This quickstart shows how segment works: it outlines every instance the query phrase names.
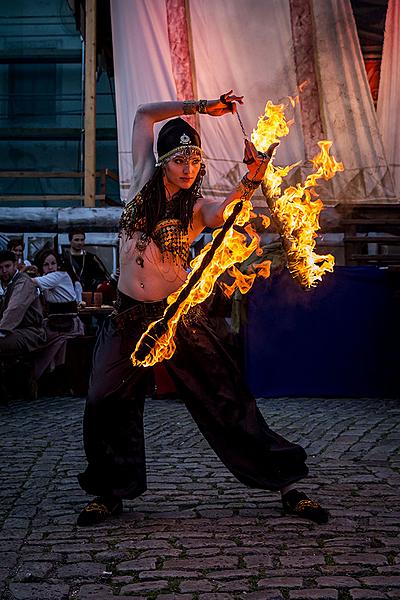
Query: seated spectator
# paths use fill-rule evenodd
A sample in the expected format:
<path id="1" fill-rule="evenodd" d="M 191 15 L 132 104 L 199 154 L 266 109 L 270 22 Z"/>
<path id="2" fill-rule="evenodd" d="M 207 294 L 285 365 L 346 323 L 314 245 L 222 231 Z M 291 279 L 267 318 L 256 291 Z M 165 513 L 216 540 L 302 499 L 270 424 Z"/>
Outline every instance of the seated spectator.
<path id="1" fill-rule="evenodd" d="M 31 266 L 31 262 L 24 258 L 24 250 L 25 246 L 23 238 L 13 238 L 9 240 L 7 245 L 7 249 L 12 252 L 16 255 L 17 261 L 18 270 L 25 271 L 26 267 Z"/>
<path id="2" fill-rule="evenodd" d="M 100 259 L 96 255 L 85 250 L 85 234 L 82 230 L 74 229 L 69 232 L 70 248 L 65 250 L 63 254 L 63 258 L 66 266 L 66 270 L 73 281 L 80 281 L 83 291 L 88 292 L 94 292 L 99 284 L 109 279 L 108 271 Z"/>
<path id="3" fill-rule="evenodd" d="M 33 282 L 41 291 L 45 306 L 45 319 L 44 324 L 47 334 L 47 342 L 42 352 L 38 354 L 35 365 L 35 374 L 38 379 L 46 369 L 52 370 L 57 366 L 65 363 L 65 359 L 67 340 L 84 334 L 83 324 L 78 316 L 78 302 L 81 302 L 81 288 L 79 284 L 75 287 L 68 273 L 59 268 L 59 260 L 54 250 L 44 250 L 38 257 L 36 261 L 40 276 L 34 278 Z"/>
<path id="4" fill-rule="evenodd" d="M 0 281 L 3 293 L 0 309 L 0 355 L 8 353 L 20 353 L 29 352 L 43 346 L 46 340 L 46 334 L 43 324 L 43 316 L 41 303 L 37 293 L 37 289 L 31 278 L 23 272 L 18 271 L 18 264 L 16 255 L 8 250 L 0 251 Z"/>

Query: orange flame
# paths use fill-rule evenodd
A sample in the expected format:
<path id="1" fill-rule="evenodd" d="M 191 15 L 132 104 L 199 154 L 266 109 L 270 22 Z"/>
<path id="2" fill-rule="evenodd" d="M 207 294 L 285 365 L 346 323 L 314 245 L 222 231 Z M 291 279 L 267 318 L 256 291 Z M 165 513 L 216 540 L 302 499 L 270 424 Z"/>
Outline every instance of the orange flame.
<path id="1" fill-rule="evenodd" d="M 329 155 L 329 150 L 332 144 L 330 141 L 322 141 L 318 143 L 321 151 L 311 161 L 316 171 L 308 175 L 303 184 L 299 183 L 295 186 L 290 186 L 282 193 L 281 188 L 284 177 L 300 162 L 283 168 L 274 166 L 272 161 L 268 164 L 263 183 L 263 191 L 282 238 L 288 259 L 288 266 L 291 272 L 306 289 L 315 285 L 322 277 L 325 272 L 333 270 L 334 260 L 332 255 L 319 255 L 314 252 L 316 233 L 319 229 L 319 216 L 324 204 L 319 200 L 313 187 L 321 177 L 327 180 L 334 176 L 336 172 L 343 171 L 343 164 L 336 161 L 334 157 Z M 259 118 L 256 130 L 252 132 L 252 141 L 259 150 L 266 151 L 270 144 L 276 142 L 281 135 L 287 135 L 288 130 L 284 105 L 273 105 L 267 101 L 264 117 Z"/>

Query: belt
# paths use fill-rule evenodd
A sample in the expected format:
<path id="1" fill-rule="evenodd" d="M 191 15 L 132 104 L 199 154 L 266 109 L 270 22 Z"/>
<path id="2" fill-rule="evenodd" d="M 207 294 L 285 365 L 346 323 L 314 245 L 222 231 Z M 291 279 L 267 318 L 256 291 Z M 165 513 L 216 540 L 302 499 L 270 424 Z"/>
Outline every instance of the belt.
<path id="1" fill-rule="evenodd" d="M 120 313 L 114 311 L 111 315 L 111 319 L 117 329 L 122 330 L 129 324 L 139 320 L 146 320 L 150 321 L 158 319 L 162 316 L 167 305 L 166 300 L 155 302 L 142 302 L 135 304 L 128 309 Z"/>

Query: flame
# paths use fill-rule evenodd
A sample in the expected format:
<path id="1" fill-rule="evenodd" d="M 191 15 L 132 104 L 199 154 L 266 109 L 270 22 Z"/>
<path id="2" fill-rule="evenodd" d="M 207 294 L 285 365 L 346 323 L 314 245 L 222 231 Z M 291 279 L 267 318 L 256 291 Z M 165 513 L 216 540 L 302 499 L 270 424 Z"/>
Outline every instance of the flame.
<path id="1" fill-rule="evenodd" d="M 299 183 L 295 186 L 290 186 L 282 193 L 281 188 L 283 180 L 292 169 L 301 163 L 296 163 L 283 168 L 275 166 L 271 159 L 265 174 L 263 184 L 263 191 L 284 244 L 287 255 L 289 269 L 303 287 L 309 288 L 315 285 L 322 277 L 325 272 L 333 270 L 334 260 L 332 255 L 319 255 L 314 252 L 316 242 L 317 232 L 320 228 L 319 221 L 319 215 L 323 207 L 322 202 L 313 188 L 322 177 L 326 180 L 330 179 L 337 171 L 343 171 L 343 164 L 338 162 L 329 153 L 332 142 L 324 140 L 318 143 L 320 151 L 311 161 L 315 171 L 307 176 L 303 184 Z M 288 124 L 286 120 L 284 104 L 274 105 L 269 101 L 266 106 L 264 116 L 259 119 L 257 129 L 253 131 L 251 138 L 258 150 L 266 151 L 270 144 L 275 143 L 279 138 L 288 133 Z"/>
<path id="2" fill-rule="evenodd" d="M 226 271 L 235 279 L 231 285 L 224 284 L 224 291 L 229 297 L 238 288 L 244 295 L 251 287 L 257 275 L 269 277 L 271 261 L 267 260 L 252 267 L 253 272 L 243 273 L 235 266 L 246 260 L 254 252 L 261 256 L 260 238 L 249 222 L 254 216 L 253 207 L 249 199 L 241 198 L 229 203 L 224 212 L 224 221 L 228 219 L 240 201 L 242 206 L 235 218 L 234 223 L 226 232 L 221 243 L 216 249 L 212 260 L 203 268 L 203 260 L 212 245 L 211 241 L 190 264 L 192 270 L 183 286 L 168 297 L 167 302 L 170 307 L 185 289 L 189 290 L 185 299 L 177 307 L 172 317 L 166 323 L 164 317 L 151 324 L 139 340 L 131 357 L 134 366 L 151 366 L 160 361 L 171 358 L 175 350 L 174 336 L 180 319 L 185 317 L 191 308 L 205 301 L 211 294 L 218 278 Z M 262 187 L 274 220 L 278 226 L 288 258 L 289 269 L 304 287 L 311 287 L 322 277 L 323 273 L 333 269 L 334 260 L 331 255 L 320 256 L 314 253 L 316 232 L 319 228 L 318 218 L 323 205 L 313 188 L 321 177 L 329 179 L 338 171 L 343 170 L 343 165 L 328 154 L 332 142 L 322 140 L 319 144 L 320 151 L 312 160 L 315 171 L 308 176 L 304 183 L 289 187 L 282 193 L 281 188 L 284 179 L 300 162 L 284 167 L 274 166 L 272 159 L 268 164 Z M 288 135 L 291 122 L 285 119 L 285 105 L 267 101 L 265 114 L 259 118 L 256 129 L 252 134 L 252 140 L 259 151 L 266 152 L 271 145 Z M 154 336 L 155 344 L 142 361 L 137 358 L 136 354 L 146 336 Z M 264 228 L 268 227 L 270 220 L 266 215 L 260 215 Z M 201 279 L 191 281 L 201 268 Z M 156 325 L 160 325 L 161 332 L 153 333 Z M 243 227 L 247 235 L 237 230 L 236 226 Z M 216 229 L 213 234 L 213 241 L 221 230 Z"/>

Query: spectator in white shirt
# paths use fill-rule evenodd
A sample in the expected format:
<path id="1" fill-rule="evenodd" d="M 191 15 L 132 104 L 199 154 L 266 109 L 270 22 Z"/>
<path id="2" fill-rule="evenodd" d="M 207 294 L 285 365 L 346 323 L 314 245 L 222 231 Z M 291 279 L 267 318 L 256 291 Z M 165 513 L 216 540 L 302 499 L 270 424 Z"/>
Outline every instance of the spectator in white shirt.
<path id="1" fill-rule="evenodd" d="M 67 340 L 84 334 L 83 324 L 78 316 L 78 305 L 82 298 L 82 289 L 79 283 L 74 285 L 69 275 L 63 270 L 59 270 L 59 262 L 55 250 L 46 250 L 37 257 L 36 262 L 40 275 L 32 280 L 40 290 L 45 302 L 45 313 L 47 317 L 44 322 L 48 338 L 48 343 L 45 351 L 41 352 L 35 364 L 35 374 L 37 378 L 47 369 L 53 370 L 57 366 L 65 362 Z"/>

